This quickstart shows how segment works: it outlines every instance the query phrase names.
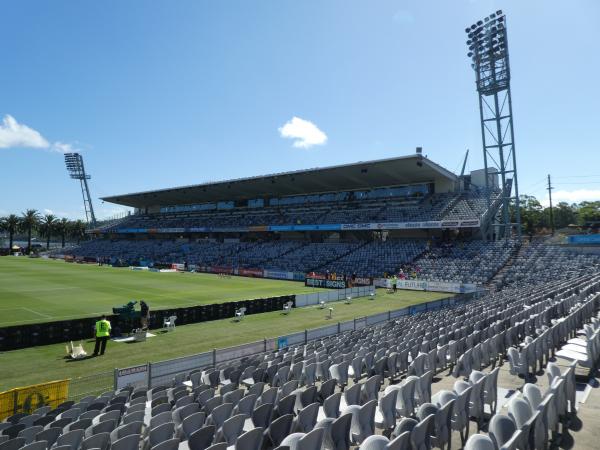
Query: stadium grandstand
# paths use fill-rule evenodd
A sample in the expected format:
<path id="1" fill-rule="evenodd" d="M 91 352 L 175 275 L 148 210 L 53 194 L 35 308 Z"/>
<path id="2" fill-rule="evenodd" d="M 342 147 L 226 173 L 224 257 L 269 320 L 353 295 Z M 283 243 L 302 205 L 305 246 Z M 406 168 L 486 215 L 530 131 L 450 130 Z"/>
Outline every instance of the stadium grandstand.
<path id="1" fill-rule="evenodd" d="M 425 157 L 418 148 L 417 153 L 402 157 L 203 184 L 107 197 L 102 200 L 134 208 L 134 214 L 90 231 L 97 238 L 69 251 L 76 258 L 106 258 L 129 265 L 159 265 L 182 264 L 199 271 L 238 271 L 243 268 L 253 275 L 314 272 L 377 277 L 400 272 L 407 277 L 456 282 L 484 283 L 493 277 L 516 250 L 515 241 L 485 242 L 480 231 L 489 226 L 497 212 L 501 190 L 494 172 L 489 174 L 491 192 L 486 191 L 484 174 L 480 169 L 466 176 L 458 176 Z"/>
<path id="2" fill-rule="evenodd" d="M 424 156 L 421 148 L 405 156 L 103 197 L 102 201 L 131 208 L 132 213 L 96 221 L 81 154 L 65 154 L 69 176 L 79 182 L 89 227 L 74 233 L 77 244 L 65 246 L 66 218 L 62 226 L 62 248 L 50 249 L 54 217 L 36 224 L 37 211 L 28 210 L 22 219 L 0 221 L 10 243 L 0 261 L 0 377 L 0 398 L 0 450 L 429 450 L 433 448 L 479 450 L 598 449 L 600 341 L 600 234 L 588 232 L 561 237 L 555 232 L 550 175 L 548 181 L 550 227 L 526 228 L 517 177 L 505 16 L 500 10 L 466 28 L 468 55 L 476 74 L 485 168 L 465 173 L 468 151 L 459 175 Z M 27 233 L 26 253 L 12 241 L 17 233 Z M 32 246 L 33 231 L 46 238 L 46 250 Z M 596 231 L 596 218 L 582 215 L 577 220 Z"/>

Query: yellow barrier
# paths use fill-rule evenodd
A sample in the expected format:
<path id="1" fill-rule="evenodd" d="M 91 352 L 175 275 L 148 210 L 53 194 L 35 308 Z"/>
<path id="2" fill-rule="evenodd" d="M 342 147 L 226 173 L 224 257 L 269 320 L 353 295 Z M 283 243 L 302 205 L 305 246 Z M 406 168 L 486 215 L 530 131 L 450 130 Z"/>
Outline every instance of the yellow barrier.
<path id="1" fill-rule="evenodd" d="M 65 380 L 56 381 L 23 387 L 14 389 L 0 393 L 0 421 L 17 413 L 30 413 L 39 407 L 48 405 L 54 408 L 63 402 L 67 400 L 70 379 Z"/>

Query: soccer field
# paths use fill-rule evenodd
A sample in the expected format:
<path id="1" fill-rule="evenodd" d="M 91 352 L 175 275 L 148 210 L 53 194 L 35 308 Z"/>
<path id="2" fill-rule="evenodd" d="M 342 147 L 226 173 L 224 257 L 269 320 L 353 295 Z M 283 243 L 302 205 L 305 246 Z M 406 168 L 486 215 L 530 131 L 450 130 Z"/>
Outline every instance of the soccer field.
<path id="1" fill-rule="evenodd" d="M 112 307 L 124 304 L 131 300 L 145 299 L 154 310 L 259 298 L 316 291 L 317 289 L 305 287 L 303 283 L 297 282 L 237 277 L 221 278 L 213 274 L 179 273 L 161 273 L 141 271 L 132 271 L 126 268 L 99 267 L 94 265 L 66 263 L 61 261 L 12 257 L 0 257 L 0 327 L 22 324 L 88 317 L 112 312 Z"/>
<path id="2" fill-rule="evenodd" d="M 338 322 L 403 308 L 408 306 L 451 296 L 447 293 L 415 291 L 399 291 L 395 294 L 386 294 L 384 290 L 378 290 L 374 301 L 367 298 L 356 299 L 349 305 L 342 302 L 335 302 L 330 305 L 334 308 L 332 320 L 328 319 L 328 311 L 314 306 L 294 309 L 289 315 L 284 315 L 279 311 L 250 315 L 238 323 L 227 319 L 180 326 L 172 333 L 153 331 L 157 335 L 142 343 L 128 344 L 109 341 L 105 356 L 77 361 L 66 360 L 64 344 L 48 345 L 0 353 L 0 391 L 20 386 L 68 378 L 72 379 L 70 392 L 72 396 L 81 395 L 91 389 L 106 390 L 112 387 L 112 368 L 125 367 L 150 361 L 160 361 L 202 352 L 216 348 L 224 348 L 288 334 L 310 328 L 317 328 Z M 88 353 L 94 349 L 92 339 L 82 342 Z"/>
<path id="3" fill-rule="evenodd" d="M 87 316 L 111 311 L 111 307 L 125 303 L 131 299 L 145 298 L 154 309 L 307 292 L 315 290 L 304 287 L 302 283 L 235 277 L 223 279 L 214 275 L 142 272 L 91 265 L 79 265 L 50 260 L 4 257 L 0 259 L 0 326 Z M 109 341 L 106 356 L 73 362 L 65 358 L 64 344 L 48 345 L 0 353 L 0 390 L 58 379 L 72 378 L 71 395 L 81 395 L 91 389 L 103 390 L 112 387 L 112 369 L 152 361 L 164 360 L 219 348 L 228 347 L 331 324 L 327 312 L 316 307 L 297 308 L 288 316 L 278 311 L 248 316 L 243 322 L 235 323 L 228 319 L 181 326 L 173 333 L 155 332 L 157 336 L 135 346 Z M 414 291 L 399 291 L 395 294 L 387 294 L 380 289 L 375 300 L 357 298 L 350 306 L 340 302 L 333 303 L 333 322 L 348 320 L 450 296 L 445 293 Z M 87 351 L 92 352 L 93 339 L 83 342 Z"/>

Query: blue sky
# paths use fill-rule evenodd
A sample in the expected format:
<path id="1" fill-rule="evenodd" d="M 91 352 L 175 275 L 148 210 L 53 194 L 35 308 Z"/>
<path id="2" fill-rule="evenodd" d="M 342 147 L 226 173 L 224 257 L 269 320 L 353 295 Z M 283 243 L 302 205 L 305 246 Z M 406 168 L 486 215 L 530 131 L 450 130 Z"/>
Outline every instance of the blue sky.
<path id="1" fill-rule="evenodd" d="M 598 140 L 600 87 L 597 78 L 600 71 L 600 2 L 593 0 L 556 1 L 552 0 L 448 0 L 383 1 L 333 0 L 275 1 L 257 0 L 189 1 L 4 1 L 0 18 L 0 38 L 3 43 L 0 106 L 0 215 L 32 208 L 76 218 L 83 214 L 78 185 L 67 177 L 61 152 L 69 148 L 81 151 L 91 176 L 92 197 L 409 154 L 419 145 L 430 158 L 457 172 L 466 148 L 471 148 L 470 170 L 482 167 L 481 140 L 473 73 L 466 55 L 464 27 L 500 8 L 507 12 L 517 150 L 521 192 L 543 196 L 546 173 L 555 176 L 558 197 L 574 200 L 600 198 L 600 145 Z M 120 208 L 95 201 L 100 216 L 112 215 Z M 304 135 L 305 141 L 281 136 Z"/>

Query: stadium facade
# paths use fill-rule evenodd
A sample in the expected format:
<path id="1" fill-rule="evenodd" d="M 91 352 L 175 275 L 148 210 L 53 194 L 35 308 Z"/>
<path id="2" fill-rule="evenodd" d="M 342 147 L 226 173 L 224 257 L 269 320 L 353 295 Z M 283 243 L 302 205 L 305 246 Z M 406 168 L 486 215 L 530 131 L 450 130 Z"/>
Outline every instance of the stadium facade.
<path id="1" fill-rule="evenodd" d="M 209 234 L 213 236 L 249 233 L 331 232 L 398 230 L 413 231 L 408 235 L 426 237 L 434 230 L 460 229 L 479 230 L 485 218 L 490 215 L 483 200 L 486 196 L 484 175 L 479 171 L 472 172 L 472 176 L 460 177 L 418 153 L 409 156 L 230 180 L 189 186 L 105 197 L 104 201 L 135 208 L 135 215 L 118 224 L 94 230 L 98 233 L 126 235 L 157 234 L 172 235 L 196 235 Z M 498 196 L 499 190 L 495 188 L 492 195 Z"/>
<path id="2" fill-rule="evenodd" d="M 338 274 L 375 278 L 395 273 L 407 279 L 429 282 L 450 282 L 459 290 L 466 284 L 481 284 L 489 281 L 517 250 L 518 242 L 509 239 L 487 242 L 482 239 L 492 227 L 503 197 L 510 193 L 510 182 L 501 189 L 495 173 L 480 171 L 458 176 L 425 157 L 418 148 L 415 154 L 400 157 L 166 189 L 105 197 L 104 201 L 134 207 L 135 213 L 118 221 L 106 224 L 91 231 L 97 238 L 71 251 L 71 257 L 89 260 L 110 260 L 111 264 L 155 267 L 175 266 L 201 271 L 286 279 L 304 280 L 307 273 Z"/>

